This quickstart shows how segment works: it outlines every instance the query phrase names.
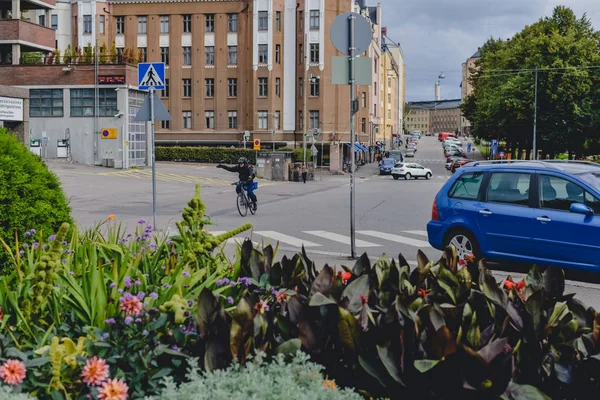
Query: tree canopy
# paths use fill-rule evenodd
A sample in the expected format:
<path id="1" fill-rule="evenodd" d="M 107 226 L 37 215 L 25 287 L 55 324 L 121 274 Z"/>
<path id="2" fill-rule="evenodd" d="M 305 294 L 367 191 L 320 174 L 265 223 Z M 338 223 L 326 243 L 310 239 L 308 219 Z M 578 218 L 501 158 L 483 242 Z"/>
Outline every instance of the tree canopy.
<path id="1" fill-rule="evenodd" d="M 528 156 L 532 147 L 534 110 L 535 78 L 537 68 L 537 148 L 552 158 L 558 153 L 568 151 L 571 156 L 581 156 L 585 154 L 598 154 L 600 149 L 600 32 L 594 31 L 591 21 L 584 15 L 579 19 L 570 8 L 559 6 L 554 9 L 552 16 L 543 18 L 524 29 L 508 40 L 490 38 L 480 49 L 480 56 L 471 72 L 471 83 L 474 89 L 461 106 L 465 116 L 471 123 L 471 133 L 479 138 L 505 140 L 509 151 L 517 154 L 524 150 Z"/>

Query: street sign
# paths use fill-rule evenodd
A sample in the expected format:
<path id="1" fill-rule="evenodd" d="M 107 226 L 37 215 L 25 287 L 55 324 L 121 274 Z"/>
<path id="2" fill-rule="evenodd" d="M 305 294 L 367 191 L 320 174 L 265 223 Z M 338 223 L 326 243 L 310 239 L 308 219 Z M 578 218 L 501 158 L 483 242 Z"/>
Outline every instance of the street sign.
<path id="1" fill-rule="evenodd" d="M 336 72 L 331 75 L 331 84 L 348 85 L 350 80 L 350 68 L 347 56 L 331 56 L 331 70 Z M 356 85 L 372 86 L 372 73 L 373 61 L 371 57 L 355 57 L 355 81 Z"/>
<path id="2" fill-rule="evenodd" d="M 138 88 L 141 90 L 148 90 L 152 88 L 156 90 L 165 90 L 165 64 L 161 62 L 157 62 L 153 63 L 138 63 Z"/>
<path id="3" fill-rule="evenodd" d="M 253 148 L 255 150 L 260 150 L 261 146 L 260 145 L 260 139 L 255 139 L 253 145 L 254 145 Z"/>
<path id="4" fill-rule="evenodd" d="M 470 143 L 468 143 L 467 148 L 467 152 L 471 152 L 471 150 L 472 144 Z"/>
<path id="5" fill-rule="evenodd" d="M 354 40 L 355 54 L 362 54 L 367 50 L 371 42 L 373 33 L 371 23 L 358 13 L 347 12 L 337 16 L 330 27 L 330 38 L 336 49 L 343 54 L 350 55 L 350 29 L 349 20 L 351 16 L 355 16 L 354 23 Z"/>
<path id="6" fill-rule="evenodd" d="M 151 121 L 151 103 L 153 103 L 154 113 L 154 120 L 164 121 L 169 121 L 172 119 L 168 111 L 161 100 L 158 95 L 154 92 L 152 95 L 154 99 L 151 102 L 150 96 L 147 96 L 144 102 L 138 111 L 135 117 L 135 121 L 142 122 Z"/>
<path id="7" fill-rule="evenodd" d="M 504 157 L 505 155 L 505 153 L 503 152 L 501 152 L 499 153 L 500 157 Z"/>
<path id="8" fill-rule="evenodd" d="M 117 129 L 115 128 L 102 128 L 101 131 L 101 138 L 104 139 L 117 139 Z"/>
<path id="9" fill-rule="evenodd" d="M 492 140 L 492 155 L 494 155 L 498 153 L 498 141 L 496 140 Z"/>

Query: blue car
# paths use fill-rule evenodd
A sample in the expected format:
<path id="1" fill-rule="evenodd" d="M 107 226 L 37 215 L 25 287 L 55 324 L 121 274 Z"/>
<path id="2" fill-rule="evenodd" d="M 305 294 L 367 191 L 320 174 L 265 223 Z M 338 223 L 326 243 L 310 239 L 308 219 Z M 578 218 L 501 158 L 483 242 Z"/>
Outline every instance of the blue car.
<path id="1" fill-rule="evenodd" d="M 384 158 L 380 163 L 380 168 L 379 166 L 380 174 L 381 175 L 387 174 L 391 175 L 392 169 L 396 163 L 395 159 L 389 158 Z"/>
<path id="2" fill-rule="evenodd" d="M 436 196 L 433 204 L 431 221 L 427 224 L 428 241 L 435 248 L 441 250 L 450 244 L 456 247 L 459 257 L 464 258 L 473 255 L 478 258 L 483 257 L 491 261 L 513 261 L 530 264 L 595 271 L 600 271 L 600 164 L 574 161 L 549 160 L 545 161 L 502 162 L 494 161 L 473 162 L 462 167 L 445 184 Z"/>

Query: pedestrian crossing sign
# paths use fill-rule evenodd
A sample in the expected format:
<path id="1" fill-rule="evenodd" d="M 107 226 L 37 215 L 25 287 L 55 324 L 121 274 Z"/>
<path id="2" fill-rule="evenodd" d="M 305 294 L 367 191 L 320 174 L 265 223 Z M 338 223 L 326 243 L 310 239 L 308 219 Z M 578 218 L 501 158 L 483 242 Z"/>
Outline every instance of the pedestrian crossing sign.
<path id="1" fill-rule="evenodd" d="M 159 90 L 165 90 L 165 64 L 161 62 L 156 62 L 152 63 L 138 63 L 138 88 L 141 90 L 148 90 L 152 88 Z"/>

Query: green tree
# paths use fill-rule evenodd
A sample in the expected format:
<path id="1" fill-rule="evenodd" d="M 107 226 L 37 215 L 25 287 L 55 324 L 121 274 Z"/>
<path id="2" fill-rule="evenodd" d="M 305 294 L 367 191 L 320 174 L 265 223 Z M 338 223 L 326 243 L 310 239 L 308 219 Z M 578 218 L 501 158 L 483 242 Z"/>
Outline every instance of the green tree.
<path id="1" fill-rule="evenodd" d="M 585 143 L 592 147 L 598 140 L 600 95 L 600 70 L 591 67 L 600 66 L 600 34 L 593 30 L 590 20 L 585 16 L 578 18 L 570 8 L 557 6 L 552 15 L 526 27 L 509 40 L 489 39 L 480 50 L 481 56 L 472 75 L 473 93 L 462 105 L 462 110 L 473 126 L 472 132 L 475 136 L 486 139 L 494 138 L 506 140 L 509 152 L 518 153 L 532 148 L 533 130 L 535 69 L 538 69 L 537 133 L 537 148 L 551 157 L 568 150 L 572 158 L 586 153 Z"/>

